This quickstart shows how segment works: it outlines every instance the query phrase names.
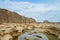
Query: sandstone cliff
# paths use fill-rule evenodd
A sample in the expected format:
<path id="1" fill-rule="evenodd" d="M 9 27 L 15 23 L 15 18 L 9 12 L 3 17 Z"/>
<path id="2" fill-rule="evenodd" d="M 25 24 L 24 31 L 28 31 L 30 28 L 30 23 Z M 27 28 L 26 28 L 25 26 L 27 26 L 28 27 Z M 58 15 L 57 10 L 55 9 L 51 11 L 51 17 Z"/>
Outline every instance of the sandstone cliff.
<path id="1" fill-rule="evenodd" d="M 34 19 L 25 17 L 18 14 L 18 13 L 10 11 L 6 9 L 1 9 L 0 7 L 0 23 L 35 23 L 36 21 Z"/>

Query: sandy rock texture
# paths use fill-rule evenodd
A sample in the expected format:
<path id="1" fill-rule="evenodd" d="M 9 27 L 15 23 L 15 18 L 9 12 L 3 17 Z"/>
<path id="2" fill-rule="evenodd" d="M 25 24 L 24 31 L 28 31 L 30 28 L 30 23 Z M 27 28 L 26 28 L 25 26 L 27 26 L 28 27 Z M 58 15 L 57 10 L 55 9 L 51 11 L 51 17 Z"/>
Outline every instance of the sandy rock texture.
<path id="1" fill-rule="evenodd" d="M 32 25 L 30 24 L 19 24 L 19 23 L 4 23 L 0 25 L 0 40 L 16 40 L 16 38 L 18 38 L 19 35 L 23 34 L 25 32 L 25 30 L 32 30 L 35 26 Z M 18 40 L 18 39 L 17 40 Z"/>

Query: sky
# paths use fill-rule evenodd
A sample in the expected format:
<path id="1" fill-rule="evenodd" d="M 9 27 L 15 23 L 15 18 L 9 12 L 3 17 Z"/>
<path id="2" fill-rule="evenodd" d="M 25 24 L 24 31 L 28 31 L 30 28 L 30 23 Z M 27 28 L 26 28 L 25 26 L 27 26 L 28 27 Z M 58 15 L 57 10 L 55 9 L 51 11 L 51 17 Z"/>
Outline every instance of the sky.
<path id="1" fill-rule="evenodd" d="M 0 8 L 8 9 L 8 10 L 16 12 L 21 15 L 26 17 L 33 18 L 37 21 L 40 22 L 45 21 L 43 20 L 48 20 L 52 22 L 60 22 L 60 0 L 0 0 Z"/>

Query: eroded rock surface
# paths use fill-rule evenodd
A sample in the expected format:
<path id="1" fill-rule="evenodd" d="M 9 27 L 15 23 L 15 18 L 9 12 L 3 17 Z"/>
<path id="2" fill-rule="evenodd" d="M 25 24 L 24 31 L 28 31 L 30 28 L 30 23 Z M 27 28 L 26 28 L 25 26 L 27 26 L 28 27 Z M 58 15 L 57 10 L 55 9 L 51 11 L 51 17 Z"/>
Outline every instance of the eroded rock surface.
<path id="1" fill-rule="evenodd" d="M 5 24 L 1 24 L 0 27 L 0 39 L 3 40 L 19 40 L 15 38 L 19 38 L 17 37 L 25 32 L 27 31 L 25 30 L 29 31 L 27 30 L 31 30 L 35 27 L 34 26 L 26 24 L 22 24 L 12 23 L 3 23 Z"/>

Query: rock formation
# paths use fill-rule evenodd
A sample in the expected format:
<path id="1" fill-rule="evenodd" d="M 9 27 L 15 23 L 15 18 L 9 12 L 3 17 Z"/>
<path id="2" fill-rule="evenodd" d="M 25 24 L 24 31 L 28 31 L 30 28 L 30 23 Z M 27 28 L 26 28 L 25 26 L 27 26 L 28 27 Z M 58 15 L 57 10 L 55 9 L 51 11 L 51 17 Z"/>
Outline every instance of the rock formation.
<path id="1" fill-rule="evenodd" d="M 58 36 L 59 40 L 60 38 L 60 21 L 59 23 L 57 22 L 49 22 L 48 20 L 44 20 L 46 21 L 39 23 L 41 24 L 37 24 L 35 20 L 31 18 L 29 18 L 22 16 L 15 12 L 10 11 L 6 9 L 1 9 L 0 7 L 0 40 L 19 40 L 15 38 L 18 38 L 18 36 L 25 32 L 27 31 L 25 30 L 29 31 L 27 30 L 31 30 L 35 28 L 40 32 L 47 32 L 51 34 L 53 34 L 57 36 Z M 53 28 L 56 27 L 57 29 L 57 30 Z M 29 24 L 30 23 L 35 23 L 33 24 Z M 28 23 L 28 24 L 24 24 L 27 23 Z M 52 29 L 53 29 L 53 30 L 52 31 Z"/>
<path id="2" fill-rule="evenodd" d="M 0 7 L 0 23 L 32 23 L 36 22 L 34 19 L 25 17 L 18 14 L 18 13 L 10 11 L 6 9 L 1 9 Z"/>
<path id="3" fill-rule="evenodd" d="M 15 38 L 18 38 L 19 35 L 25 31 L 25 29 L 26 29 L 30 26 L 28 25 L 28 27 L 26 26 L 27 24 L 24 24 L 26 23 L 30 24 L 28 23 L 36 23 L 36 21 L 34 19 L 25 17 L 18 14 L 18 13 L 10 11 L 6 9 L 1 9 L 0 7 L 0 40 L 19 40 Z"/>

